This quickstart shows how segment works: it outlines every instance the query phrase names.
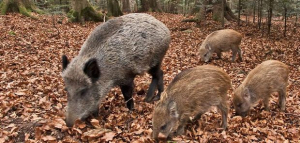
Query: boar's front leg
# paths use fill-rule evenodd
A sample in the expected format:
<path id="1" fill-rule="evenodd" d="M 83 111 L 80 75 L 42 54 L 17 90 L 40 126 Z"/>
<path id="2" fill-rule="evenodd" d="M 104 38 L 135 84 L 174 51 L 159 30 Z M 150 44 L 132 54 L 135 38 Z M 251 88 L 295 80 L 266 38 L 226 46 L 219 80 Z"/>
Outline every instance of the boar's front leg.
<path id="1" fill-rule="evenodd" d="M 223 102 L 222 102 L 216 107 L 220 108 L 218 109 L 221 110 L 222 118 L 222 128 L 225 129 L 227 128 L 227 123 L 228 111 L 228 107 L 226 101 L 227 100 L 223 100 Z"/>
<path id="2" fill-rule="evenodd" d="M 122 85 L 120 85 L 121 90 L 124 97 L 125 101 L 126 104 L 128 109 L 131 110 L 134 108 L 134 102 L 132 96 L 134 87 L 134 83 L 132 78 L 131 81 L 129 83 Z"/>
<path id="3" fill-rule="evenodd" d="M 163 79 L 163 72 L 160 68 L 160 64 L 156 65 L 158 66 L 153 67 L 149 70 L 149 74 L 152 75 L 152 80 L 148 90 L 147 95 L 145 99 L 146 102 L 156 101 L 160 99 L 161 92 L 164 90 Z M 154 97 L 154 93 L 156 89 L 158 89 L 158 93 L 157 93 L 156 97 Z"/>
<path id="4" fill-rule="evenodd" d="M 267 97 L 263 99 L 264 109 L 265 111 L 269 111 L 270 110 L 269 105 L 269 97 Z"/>

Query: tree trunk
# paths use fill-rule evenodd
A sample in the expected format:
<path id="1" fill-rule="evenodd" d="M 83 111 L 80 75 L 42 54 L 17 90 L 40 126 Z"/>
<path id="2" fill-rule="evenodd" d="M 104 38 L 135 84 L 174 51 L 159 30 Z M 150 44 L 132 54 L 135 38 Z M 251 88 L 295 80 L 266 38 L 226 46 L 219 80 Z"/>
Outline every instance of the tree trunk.
<path id="1" fill-rule="evenodd" d="M 161 11 L 156 0 L 141 0 L 141 7 L 139 11 L 141 12 L 145 12 L 149 11 L 154 12 L 161 12 Z"/>
<path id="2" fill-rule="evenodd" d="M 240 18 L 241 4 L 241 0 L 238 0 L 238 26 L 240 26 Z"/>
<path id="3" fill-rule="evenodd" d="M 225 6 L 225 2 L 227 2 L 222 0 L 222 4 L 221 8 L 222 6 L 221 19 L 222 26 L 223 28 L 225 23 L 224 20 Z"/>
<path id="4" fill-rule="evenodd" d="M 173 0 L 169 1 L 171 2 L 169 11 L 170 13 L 177 14 L 178 13 L 177 9 L 178 11 L 177 6 L 177 0 Z"/>
<path id="5" fill-rule="evenodd" d="M 99 13 L 96 11 L 94 9 L 87 0 L 71 0 L 71 8 L 72 8 L 68 14 L 69 19 L 73 22 L 77 22 L 92 21 L 103 21 L 103 18 L 101 13 Z"/>
<path id="6" fill-rule="evenodd" d="M 273 1 L 274 0 L 269 0 L 269 8 L 268 13 L 269 11 L 268 16 L 268 28 L 267 31 L 268 29 L 267 34 L 270 35 L 271 26 L 272 16 L 272 15 Z"/>
<path id="7" fill-rule="evenodd" d="M 194 6 L 193 7 L 189 13 L 190 16 L 194 14 L 199 12 L 200 8 L 199 5 L 201 5 L 201 4 L 200 0 L 195 0 L 194 2 Z M 204 0 L 204 1 L 205 1 L 206 0 Z"/>
<path id="8" fill-rule="evenodd" d="M 108 15 L 111 16 L 115 16 L 115 17 L 123 15 L 123 13 L 122 13 L 119 5 L 118 0 L 108 0 L 107 6 L 108 8 Z"/>
<path id="9" fill-rule="evenodd" d="M 125 12 L 131 12 L 130 5 L 130 1 L 128 0 L 122 0 L 122 11 Z"/>
<path id="10" fill-rule="evenodd" d="M 234 21 L 238 19 L 233 13 L 229 7 L 228 6 L 226 2 L 226 0 L 221 0 L 217 2 L 218 3 L 213 4 L 213 20 L 221 22 L 222 18 L 221 19 L 222 15 L 222 1 L 224 1 L 224 16 L 226 20 L 230 21 Z"/>
<path id="11" fill-rule="evenodd" d="M 255 23 L 255 18 L 256 4 L 256 0 L 253 0 L 253 23 Z"/>
<path id="12" fill-rule="evenodd" d="M 0 14 L 3 15 L 7 13 L 8 12 L 18 12 L 24 15 L 30 17 L 35 18 L 37 17 L 32 16 L 29 11 L 33 11 L 38 13 L 42 13 L 42 11 L 37 8 L 30 0 L 3 0 L 0 6 L 0 10 L 1 10 Z"/>
<path id="13" fill-rule="evenodd" d="M 262 17 L 262 0 L 259 0 L 258 5 L 258 25 L 259 29 L 261 29 Z"/>
<path id="14" fill-rule="evenodd" d="M 287 18 L 286 20 L 287 14 L 287 8 L 285 4 L 284 7 L 284 37 L 286 37 L 286 29 L 287 27 L 286 22 Z"/>

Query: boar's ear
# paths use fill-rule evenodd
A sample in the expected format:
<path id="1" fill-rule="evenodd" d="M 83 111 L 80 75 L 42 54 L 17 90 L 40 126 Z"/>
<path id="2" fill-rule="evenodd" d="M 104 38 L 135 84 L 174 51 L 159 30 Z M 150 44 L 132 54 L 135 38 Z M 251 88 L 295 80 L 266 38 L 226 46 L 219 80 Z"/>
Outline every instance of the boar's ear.
<path id="1" fill-rule="evenodd" d="M 69 61 L 66 55 L 63 55 L 62 58 L 62 62 L 63 72 L 67 67 L 67 66 L 69 63 Z"/>
<path id="2" fill-rule="evenodd" d="M 176 102 L 172 101 L 168 104 L 168 106 L 169 112 L 171 117 L 176 118 L 178 118 L 179 115 L 178 115 Z"/>
<path id="3" fill-rule="evenodd" d="M 244 90 L 244 94 L 243 95 L 245 100 L 250 101 L 250 99 L 252 95 L 251 90 L 250 92 L 249 88 L 245 88 Z"/>
<path id="4" fill-rule="evenodd" d="M 97 61 L 95 58 L 90 59 L 87 63 L 86 61 L 86 64 L 84 66 L 83 70 L 86 75 L 93 80 L 91 81 L 93 82 L 97 81 L 100 76 L 100 70 L 98 66 Z"/>
<path id="5" fill-rule="evenodd" d="M 210 51 L 211 49 L 210 45 L 208 44 L 206 44 L 205 46 L 205 50 L 206 49 Z"/>

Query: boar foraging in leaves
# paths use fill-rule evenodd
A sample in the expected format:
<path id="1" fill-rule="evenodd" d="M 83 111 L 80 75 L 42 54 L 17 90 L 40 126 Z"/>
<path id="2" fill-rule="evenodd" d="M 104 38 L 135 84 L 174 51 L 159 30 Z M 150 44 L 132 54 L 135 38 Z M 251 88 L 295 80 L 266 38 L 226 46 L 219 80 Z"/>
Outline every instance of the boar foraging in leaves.
<path id="1" fill-rule="evenodd" d="M 231 87 L 231 82 L 229 76 L 222 70 L 214 66 L 208 65 L 203 66 L 199 66 L 194 68 L 188 69 L 178 74 L 162 94 L 161 99 L 157 104 L 154 110 L 153 115 L 153 138 L 157 140 L 159 133 L 163 133 L 166 137 L 170 138 L 174 135 L 179 135 L 184 133 L 184 129 L 186 124 L 191 116 L 195 116 L 194 120 L 198 120 L 201 116 L 203 114 L 209 110 L 211 106 L 217 106 L 222 113 L 222 127 L 225 129 L 227 126 L 227 115 L 228 111 L 227 102 L 227 92 Z"/>
<path id="2" fill-rule="evenodd" d="M 263 62 L 251 71 L 249 73 L 245 79 L 239 87 L 234 91 L 233 100 L 235 110 L 237 115 L 246 116 L 250 109 L 257 101 L 262 100 L 266 111 L 270 110 L 269 109 L 269 98 L 273 92 L 279 92 L 279 106 L 281 111 L 285 111 L 286 93 L 286 88 L 288 84 L 288 77 L 289 71 L 288 66 L 281 62 L 274 60 L 269 60 L 264 62 Z"/>
<path id="3" fill-rule="evenodd" d="M 208 35 L 204 41 L 202 43 L 199 49 L 199 53 L 200 55 L 201 61 L 208 62 L 214 53 L 217 53 L 218 58 L 221 59 L 222 52 L 232 50 L 233 55 L 232 58 L 232 62 L 234 62 L 234 61 L 238 52 L 239 60 L 242 61 L 242 57 L 241 50 L 239 46 L 241 42 L 242 36 L 240 33 L 231 29 L 223 29 L 225 30 L 221 30 L 215 31 Z"/>
<path id="4" fill-rule="evenodd" d="M 98 114 L 99 103 L 114 86 L 120 86 L 122 92 L 127 105 L 130 110 L 134 108 L 132 96 L 134 85 L 133 81 L 136 75 L 140 75 L 146 72 L 152 75 L 152 80 L 145 101 L 150 102 L 159 99 L 160 95 L 163 90 L 163 73 L 161 69 L 161 62 L 169 47 L 170 39 L 170 32 L 164 24 L 148 14 L 138 14 L 134 13 L 112 19 L 96 27 L 87 39 L 82 46 L 78 56 L 76 56 L 70 63 L 65 55 L 62 57 L 63 69 L 62 76 L 64 80 L 68 96 L 66 119 L 67 126 L 72 126 L 76 119 L 85 119 L 91 114 Z M 155 98 L 154 94 L 156 89 L 158 89 L 158 93 Z"/>

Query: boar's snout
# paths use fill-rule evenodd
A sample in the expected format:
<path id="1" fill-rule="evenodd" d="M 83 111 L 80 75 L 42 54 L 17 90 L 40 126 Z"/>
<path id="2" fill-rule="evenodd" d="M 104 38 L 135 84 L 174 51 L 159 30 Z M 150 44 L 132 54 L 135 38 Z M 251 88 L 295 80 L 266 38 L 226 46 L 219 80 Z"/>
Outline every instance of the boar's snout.
<path id="1" fill-rule="evenodd" d="M 236 112 L 235 116 L 237 116 L 246 117 L 248 113 L 247 111 L 243 112 Z"/>
<path id="2" fill-rule="evenodd" d="M 88 118 L 89 114 L 81 115 L 79 115 L 79 116 L 73 113 L 69 112 L 67 112 L 66 119 L 66 124 L 68 127 L 72 127 L 74 124 L 76 120 L 80 120 L 83 121 Z"/>
<path id="3" fill-rule="evenodd" d="M 82 119 L 76 116 L 68 115 L 66 117 L 66 123 L 67 127 L 72 127 L 77 119 L 81 119 L 80 120 Z"/>

